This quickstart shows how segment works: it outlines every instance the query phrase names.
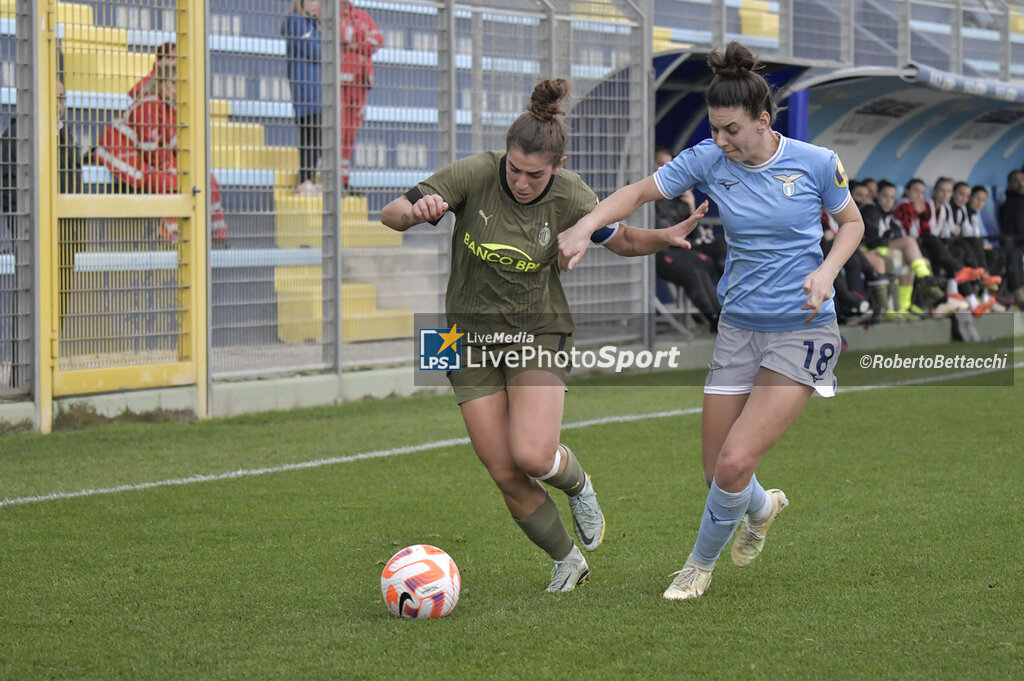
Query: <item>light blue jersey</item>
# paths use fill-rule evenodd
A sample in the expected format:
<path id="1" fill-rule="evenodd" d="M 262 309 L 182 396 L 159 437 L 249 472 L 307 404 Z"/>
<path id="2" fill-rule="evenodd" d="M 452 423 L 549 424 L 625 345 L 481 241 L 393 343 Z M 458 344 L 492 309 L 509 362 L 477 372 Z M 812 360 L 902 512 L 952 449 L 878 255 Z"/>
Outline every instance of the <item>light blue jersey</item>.
<path id="1" fill-rule="evenodd" d="M 800 309 L 808 299 L 802 288 L 805 278 L 824 261 L 820 246 L 822 205 L 831 213 L 839 212 L 851 201 L 846 175 L 836 154 L 831 150 L 780 136 L 778 151 L 765 163 L 752 167 L 729 160 L 711 138 L 682 151 L 676 158 L 656 171 L 653 178 L 664 197 L 674 198 L 695 187 L 715 202 L 722 218 L 728 250 L 726 266 L 718 287 L 723 322 L 748 330 L 772 332 L 824 326 L 836 320 L 833 300 L 825 301 L 811 324 L 803 324 L 808 312 Z"/>

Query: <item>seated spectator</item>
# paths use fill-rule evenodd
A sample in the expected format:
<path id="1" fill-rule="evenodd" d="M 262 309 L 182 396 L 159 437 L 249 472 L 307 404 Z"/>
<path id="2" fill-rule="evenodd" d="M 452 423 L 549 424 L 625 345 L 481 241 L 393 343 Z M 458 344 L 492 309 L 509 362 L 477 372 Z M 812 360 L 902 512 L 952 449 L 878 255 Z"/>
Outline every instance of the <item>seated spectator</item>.
<path id="1" fill-rule="evenodd" d="M 128 109 L 101 133 L 95 153 L 95 158 L 110 169 L 113 178 L 112 188 L 115 193 L 151 193 L 160 194 L 177 193 L 179 189 L 177 158 L 176 70 L 174 66 L 165 65 L 158 69 L 152 78 L 147 80 Z M 214 242 L 225 241 L 227 228 L 221 204 L 220 187 L 211 174 L 212 221 L 210 226 Z M 178 218 L 165 218 L 161 225 L 161 234 L 166 241 L 173 242 L 178 239 Z"/>
<path id="2" fill-rule="evenodd" d="M 851 195 L 858 208 L 872 199 L 871 191 L 866 183 L 851 178 L 848 183 Z"/>
<path id="3" fill-rule="evenodd" d="M 922 252 L 929 260 L 933 267 L 956 279 L 959 284 L 980 280 L 985 274 L 983 269 L 967 267 L 963 261 L 955 257 L 949 249 L 945 240 L 951 232 L 949 221 L 950 208 L 948 204 L 952 194 L 953 180 L 940 176 L 933 187 L 932 197 L 925 204 L 926 219 L 920 211 L 918 217 L 919 232 L 917 236 Z M 897 216 L 907 226 L 913 222 L 912 211 L 908 209 L 912 202 L 908 201 L 897 208 Z M 923 198 L 924 183 L 916 178 L 908 184 L 907 191 L 916 199 L 919 190 Z"/>
<path id="4" fill-rule="evenodd" d="M 949 204 L 949 221 L 939 238 L 947 241 L 950 252 L 967 266 L 973 269 L 982 269 L 985 273 L 982 280 L 983 286 L 992 291 L 997 291 L 1002 281 L 1002 267 L 998 267 L 996 273 L 992 272 L 986 250 L 992 250 L 991 246 L 984 237 L 984 233 L 980 220 L 980 213 L 970 208 L 972 189 L 966 182 L 960 181 L 954 185 Z M 988 194 L 984 187 L 977 187 L 983 195 L 981 205 L 987 200 Z"/>
<path id="5" fill-rule="evenodd" d="M 864 242 L 869 260 L 876 270 L 898 276 L 898 282 L 891 285 L 890 291 L 893 302 L 888 305 L 886 315 L 891 319 L 912 319 L 923 313 L 923 309 L 913 303 L 915 280 L 924 289 L 929 300 L 941 300 L 944 294 L 934 277 L 930 264 L 923 256 L 914 234 L 918 233 L 921 216 L 909 198 L 905 197 L 901 211 L 910 214 L 917 223 L 912 223 L 909 227 L 898 219 L 895 185 L 882 179 L 878 184 L 878 194 L 873 206 L 867 203 L 862 211 L 865 223 L 865 233 Z M 918 179 L 921 211 L 926 210 L 923 184 Z"/>
<path id="6" fill-rule="evenodd" d="M 871 178 L 865 178 L 860 181 L 867 188 L 868 194 L 868 200 L 873 201 L 876 199 L 878 190 L 878 182 Z"/>
<path id="7" fill-rule="evenodd" d="M 128 92 L 129 97 L 133 100 L 138 98 L 141 94 L 145 84 L 153 78 L 161 67 L 166 66 L 176 66 L 176 43 L 168 41 L 157 47 L 155 63 L 150 72 L 136 83 Z"/>

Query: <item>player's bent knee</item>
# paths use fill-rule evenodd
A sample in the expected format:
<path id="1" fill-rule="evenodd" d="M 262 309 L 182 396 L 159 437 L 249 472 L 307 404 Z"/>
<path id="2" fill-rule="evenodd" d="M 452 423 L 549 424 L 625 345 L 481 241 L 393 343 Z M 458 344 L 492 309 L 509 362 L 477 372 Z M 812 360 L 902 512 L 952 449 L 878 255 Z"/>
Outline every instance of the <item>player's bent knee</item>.
<path id="1" fill-rule="evenodd" d="M 513 459 L 520 470 L 532 478 L 544 478 L 550 475 L 555 461 L 555 453 L 558 446 L 558 442 L 542 444 L 532 443 L 520 446 L 513 446 Z"/>
<path id="2" fill-rule="evenodd" d="M 737 487 L 742 488 L 753 472 L 753 467 L 751 459 L 739 453 L 728 456 L 721 456 L 715 469 L 715 480 L 720 488 L 729 491 L 738 491 Z"/>

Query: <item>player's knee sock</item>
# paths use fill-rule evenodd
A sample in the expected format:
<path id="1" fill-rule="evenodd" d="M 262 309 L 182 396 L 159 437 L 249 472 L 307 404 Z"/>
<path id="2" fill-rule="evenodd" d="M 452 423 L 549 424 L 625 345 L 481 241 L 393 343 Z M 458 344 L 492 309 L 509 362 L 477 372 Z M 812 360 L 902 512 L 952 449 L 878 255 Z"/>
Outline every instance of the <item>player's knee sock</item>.
<path id="1" fill-rule="evenodd" d="M 768 502 L 768 497 L 766 492 L 754 475 L 751 480 L 750 487 L 751 492 L 749 504 L 746 513 L 750 516 L 750 520 L 753 525 L 760 525 L 765 521 L 770 514 L 772 507 Z"/>
<path id="2" fill-rule="evenodd" d="M 714 564 L 749 506 L 751 490 L 750 484 L 743 490 L 735 493 L 723 491 L 717 486 L 717 482 L 713 481 L 708 496 L 697 539 L 692 552 L 693 557 L 698 561 L 705 564 Z"/>
<path id="3" fill-rule="evenodd" d="M 565 492 L 568 496 L 575 496 L 581 492 L 586 482 L 586 474 L 573 453 L 566 445 L 560 443 L 560 447 L 556 449 L 554 464 L 552 471 L 540 479 L 550 485 Z M 561 475 L 555 475 L 561 459 L 561 451 L 564 447 L 566 455 L 566 463 L 565 468 Z"/>
<path id="4" fill-rule="evenodd" d="M 910 263 L 910 266 L 917 278 L 924 278 L 932 276 L 932 271 L 926 260 L 923 258 L 917 258 Z"/>
<path id="5" fill-rule="evenodd" d="M 905 285 L 901 284 L 899 287 L 899 303 L 898 312 L 905 312 L 909 310 L 912 302 L 913 286 L 911 285 Z"/>
<path id="6" fill-rule="evenodd" d="M 545 501 L 533 514 L 524 519 L 515 519 L 515 521 L 531 541 L 548 553 L 553 559 L 560 560 L 572 551 L 574 544 L 570 537 L 559 513 L 556 504 L 548 494 Z"/>

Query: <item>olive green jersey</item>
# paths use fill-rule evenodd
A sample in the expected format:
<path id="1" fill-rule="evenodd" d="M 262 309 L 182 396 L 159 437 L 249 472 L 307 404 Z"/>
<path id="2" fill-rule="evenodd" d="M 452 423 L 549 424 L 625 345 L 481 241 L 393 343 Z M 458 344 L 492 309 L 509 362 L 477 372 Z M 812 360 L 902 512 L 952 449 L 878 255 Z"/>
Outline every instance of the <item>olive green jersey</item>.
<path id="1" fill-rule="evenodd" d="M 570 309 L 561 284 L 557 266 L 558 234 L 573 225 L 597 205 L 597 196 L 577 175 L 564 169 L 555 174 L 544 193 L 530 204 L 520 204 L 511 194 L 506 183 L 504 154 L 500 152 L 483 152 L 461 160 L 439 171 L 417 186 L 423 194 L 438 194 L 447 202 L 455 217 L 452 239 L 451 270 L 446 293 L 448 323 L 479 331 L 525 331 L 533 333 L 572 333 L 573 327 Z"/>

